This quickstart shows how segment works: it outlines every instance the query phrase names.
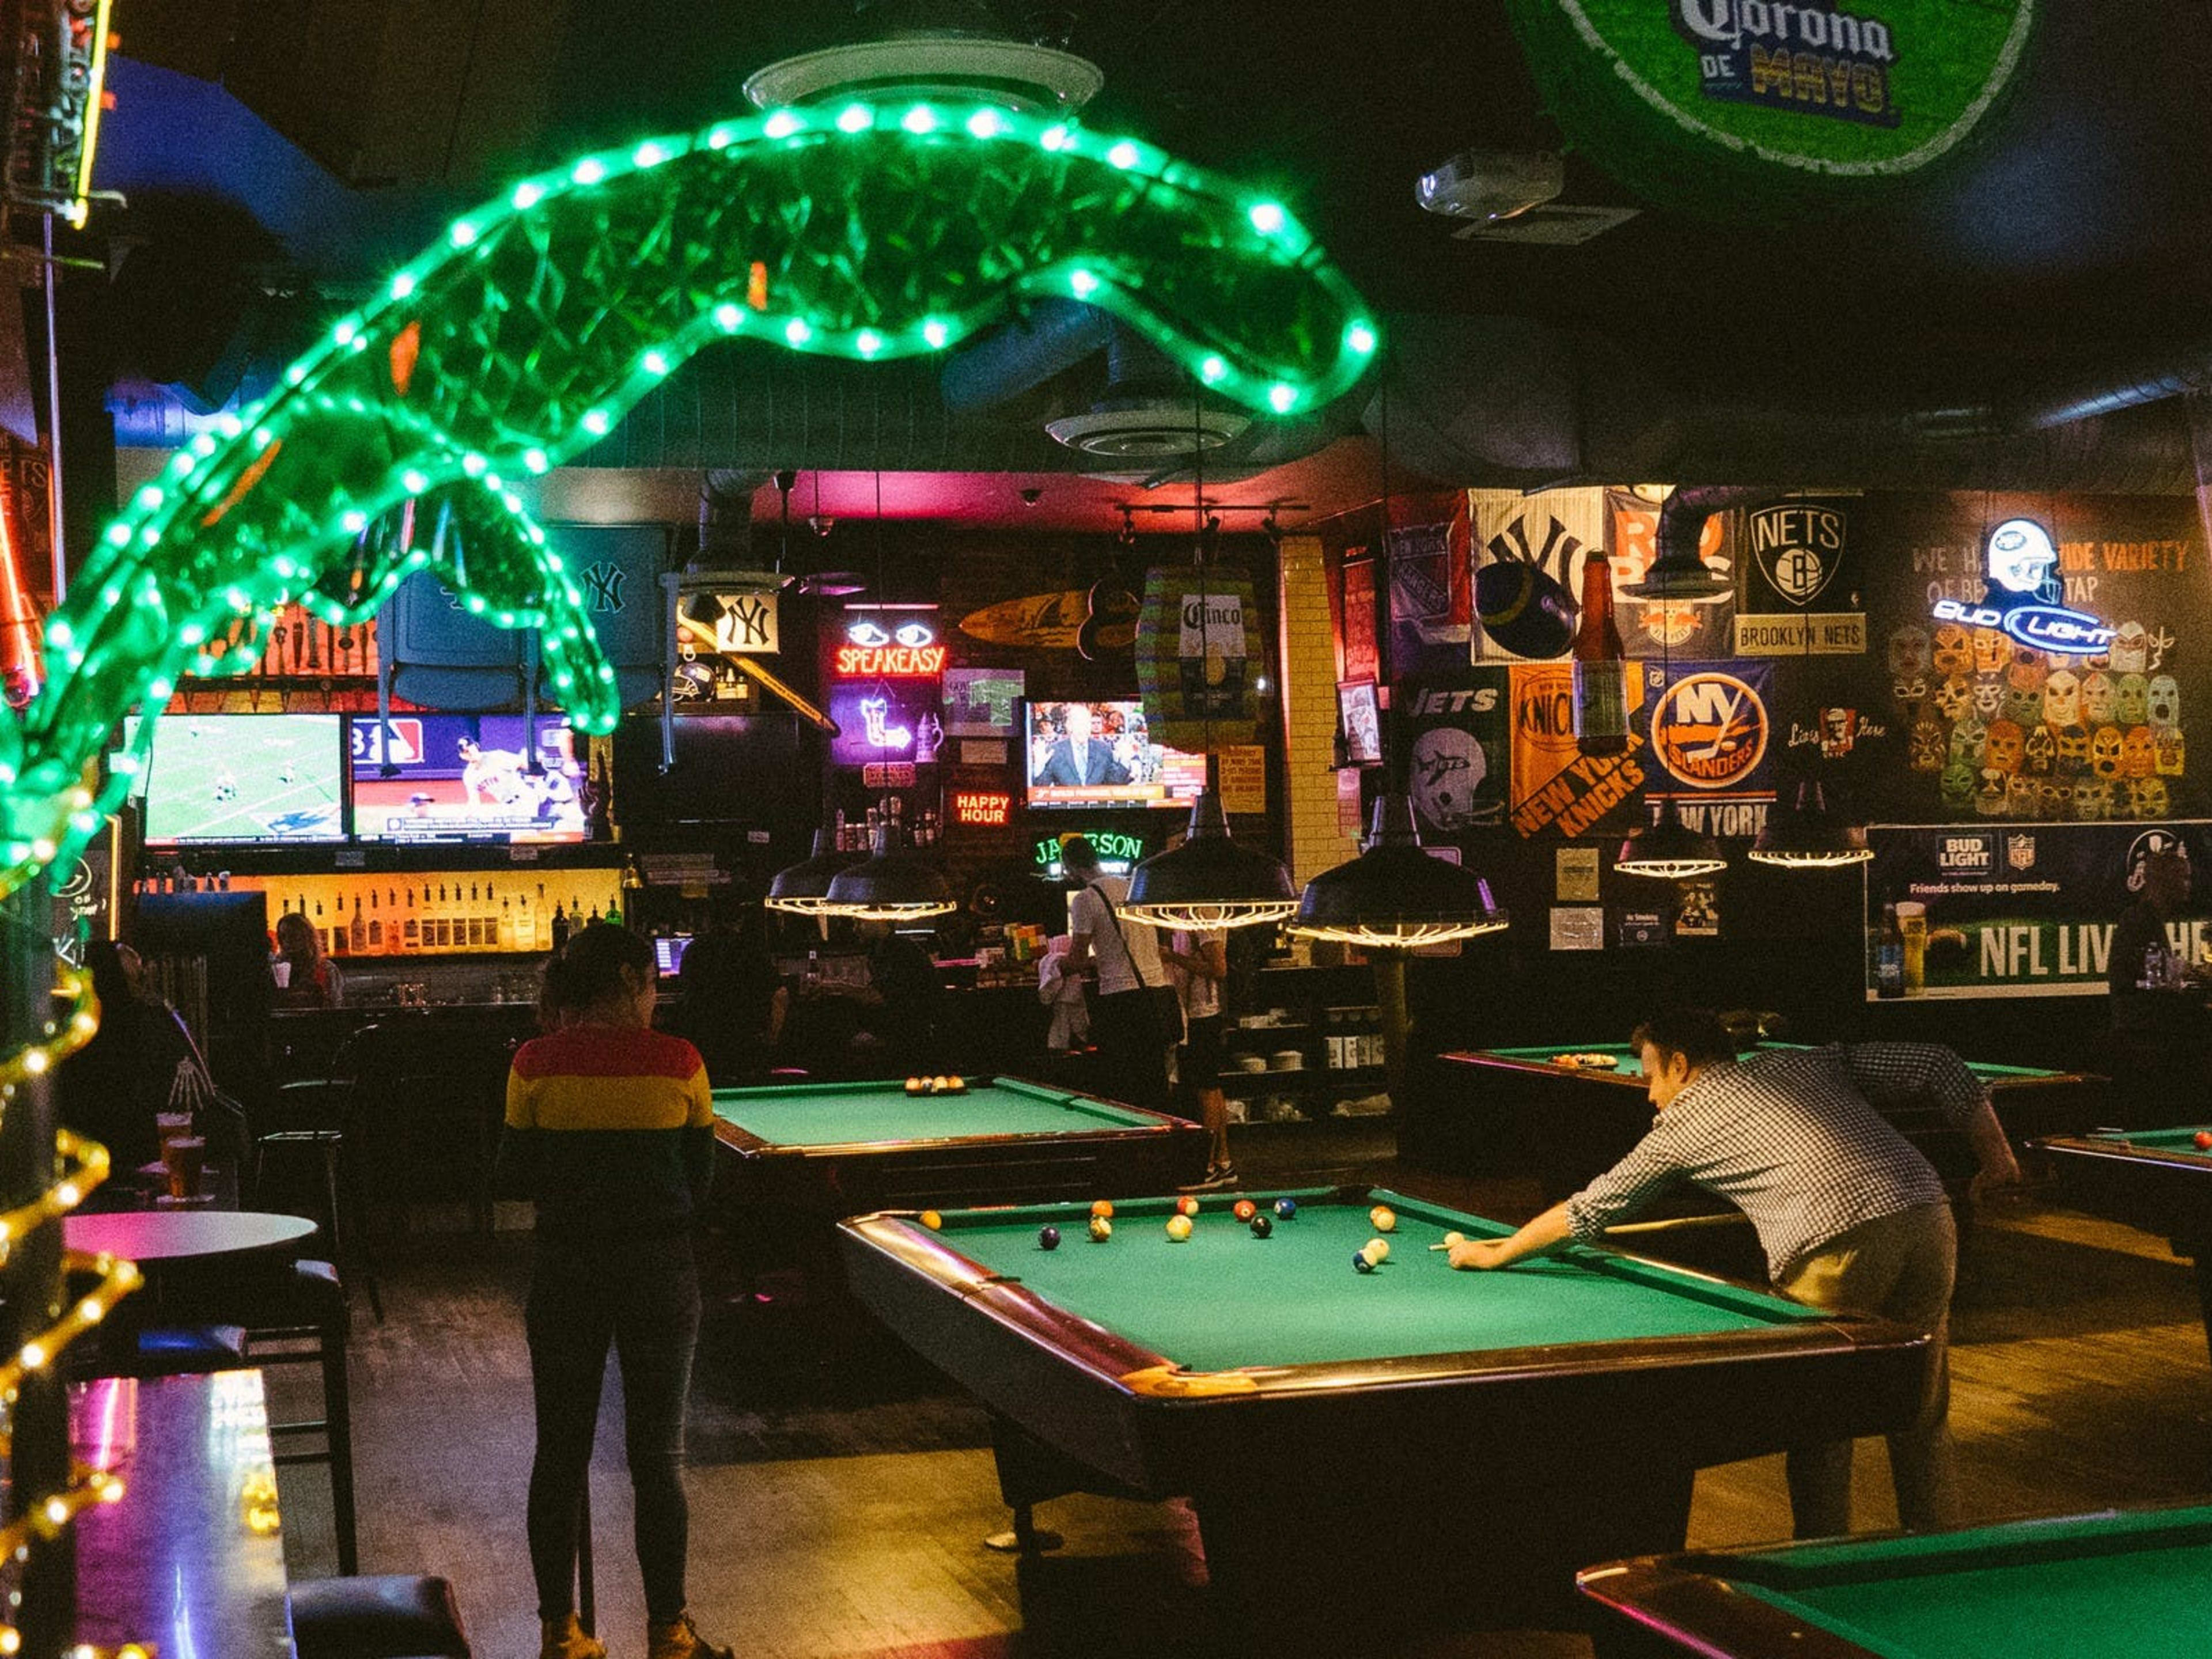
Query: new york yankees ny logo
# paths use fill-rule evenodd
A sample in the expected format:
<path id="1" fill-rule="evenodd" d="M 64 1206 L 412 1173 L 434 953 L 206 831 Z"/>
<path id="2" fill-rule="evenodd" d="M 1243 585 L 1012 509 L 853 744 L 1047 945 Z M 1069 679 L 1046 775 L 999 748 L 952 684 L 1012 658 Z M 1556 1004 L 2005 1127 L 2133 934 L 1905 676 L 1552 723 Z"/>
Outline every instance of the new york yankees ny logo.
<path id="1" fill-rule="evenodd" d="M 623 590 L 629 573 L 619 566 L 605 560 L 593 564 L 580 573 L 580 579 L 586 593 L 588 610 L 598 614 L 620 613 L 625 607 Z"/>

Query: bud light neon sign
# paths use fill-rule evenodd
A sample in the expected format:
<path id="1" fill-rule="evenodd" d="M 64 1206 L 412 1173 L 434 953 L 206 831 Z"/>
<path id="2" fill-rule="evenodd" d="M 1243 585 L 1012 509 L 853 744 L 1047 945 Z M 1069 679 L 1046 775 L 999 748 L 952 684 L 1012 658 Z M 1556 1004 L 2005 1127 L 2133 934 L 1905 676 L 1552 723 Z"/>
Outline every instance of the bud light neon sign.
<path id="1" fill-rule="evenodd" d="M 1969 605 L 1957 600 L 1942 599 L 1933 607 L 1934 618 L 1971 627 L 1999 629 L 2021 643 L 2039 650 L 2062 654 L 2093 654 L 2107 650 L 2118 631 L 2094 615 L 2059 606 L 2032 603 L 2008 607 Z"/>
<path id="2" fill-rule="evenodd" d="M 2060 559 L 2051 532 L 2034 520 L 2014 517 L 1992 526 L 1984 538 L 1983 553 L 1990 587 L 1978 605 L 1946 598 L 1936 601 L 1931 611 L 1936 621 L 2001 631 L 2021 644 L 2040 651 L 2063 655 L 2090 655 L 2108 650 L 2118 631 L 2098 617 L 2060 605 L 2063 590 L 2054 574 Z"/>

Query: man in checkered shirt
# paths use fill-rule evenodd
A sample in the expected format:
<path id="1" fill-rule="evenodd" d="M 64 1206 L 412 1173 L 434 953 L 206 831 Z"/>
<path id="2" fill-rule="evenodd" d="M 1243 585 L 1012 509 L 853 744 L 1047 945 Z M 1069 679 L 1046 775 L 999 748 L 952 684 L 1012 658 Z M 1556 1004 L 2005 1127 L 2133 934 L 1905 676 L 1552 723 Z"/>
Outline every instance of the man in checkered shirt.
<path id="1" fill-rule="evenodd" d="M 1887 1437 L 1900 1521 L 1919 1530 L 1951 1524 L 1955 1498 L 1948 1418 L 1947 1324 L 1957 1256 L 1954 1219 L 1938 1176 L 1926 1160 L 1875 1108 L 1879 1102 L 1933 1102 L 1972 1144 L 1980 1167 L 1974 1187 L 2016 1182 L 2020 1170 L 1981 1086 L 1952 1050 L 1934 1045 L 1882 1042 L 1763 1052 L 1741 1060 L 1717 1018 L 1702 1009 L 1656 1014 L 1632 1036 L 1657 1119 L 1643 1140 L 1614 1167 L 1507 1238 L 1455 1245 L 1453 1267 L 1495 1269 L 1571 1240 L 1590 1243 L 1677 1182 L 1687 1182 L 1734 1202 L 1755 1226 L 1777 1289 L 1814 1308 L 1874 1313 L 1932 1333 L 1932 1389 L 1917 1422 Z M 1832 1536 L 1850 1530 L 1850 1442 L 1841 1441 L 1792 1449 L 1786 1466 L 1797 1536 Z"/>

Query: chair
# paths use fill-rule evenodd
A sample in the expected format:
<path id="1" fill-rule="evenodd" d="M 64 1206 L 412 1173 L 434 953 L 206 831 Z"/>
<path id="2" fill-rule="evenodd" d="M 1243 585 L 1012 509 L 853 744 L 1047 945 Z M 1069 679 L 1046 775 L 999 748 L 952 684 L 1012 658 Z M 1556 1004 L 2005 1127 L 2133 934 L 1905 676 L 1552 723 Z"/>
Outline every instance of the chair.
<path id="1" fill-rule="evenodd" d="M 330 1467 L 337 1556 L 342 1575 L 358 1572 L 357 1518 L 353 1468 L 347 1346 L 349 1322 L 347 1297 L 337 1269 L 329 1262 L 304 1261 L 289 1264 L 287 1271 L 276 1276 L 253 1275 L 240 1285 L 236 1312 L 244 1328 L 243 1364 L 260 1367 L 313 1364 L 321 1367 L 324 1410 L 320 1417 L 270 1424 L 272 1443 L 299 1436 L 320 1437 L 320 1449 L 276 1452 L 276 1466 L 322 1462 Z"/>
<path id="2" fill-rule="evenodd" d="M 379 1575 L 295 1582 L 289 1591 L 297 1659 L 471 1659 L 471 1652 L 450 1583 L 439 1576 Z"/>
<path id="3" fill-rule="evenodd" d="M 349 1154 L 357 1121 L 361 1090 L 354 1054 L 356 1044 L 376 1027 L 369 1025 L 340 1047 L 328 1077 L 289 1082 L 277 1089 L 276 1114 L 282 1127 L 253 1136 L 252 1195 L 257 1202 L 271 1154 L 305 1151 L 319 1162 L 325 1224 L 334 1258 L 367 1291 L 374 1318 L 383 1322 L 380 1290 L 365 1230 L 360 1224 L 358 1174 Z"/>

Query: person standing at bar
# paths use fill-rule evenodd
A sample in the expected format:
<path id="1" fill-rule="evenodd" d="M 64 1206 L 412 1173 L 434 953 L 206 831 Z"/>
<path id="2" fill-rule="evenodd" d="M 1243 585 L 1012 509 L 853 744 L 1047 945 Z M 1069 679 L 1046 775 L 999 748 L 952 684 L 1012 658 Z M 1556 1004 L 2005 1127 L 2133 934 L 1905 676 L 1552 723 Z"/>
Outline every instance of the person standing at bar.
<path id="1" fill-rule="evenodd" d="M 2147 1127 L 2192 1121 L 2202 1115 L 2208 1046 L 2212 1046 L 2212 1017 L 2208 1017 L 2205 990 L 2171 944 L 2166 926 L 2181 915 L 2191 891 L 2191 867 L 2178 841 L 2151 851 L 2140 866 L 2139 896 L 2116 926 L 2108 963 L 2114 1120 L 2125 1127 Z"/>
<path id="2" fill-rule="evenodd" d="M 620 927 L 597 923 L 581 929 L 550 966 L 544 1005 L 558 1024 L 518 1050 L 511 1070 L 498 1170 L 501 1188 L 535 1199 L 537 1247 L 526 1316 L 538 1430 L 526 1522 L 542 1626 L 541 1659 L 605 1659 L 605 1648 L 580 1629 L 573 1599 L 580 1521 L 608 1349 L 616 1351 L 623 1376 L 627 1456 L 635 1494 L 636 1544 L 647 1606 L 647 1659 L 732 1659 L 732 1651 L 700 1638 L 685 1602 L 688 1509 L 681 1474 L 684 1411 L 702 1309 L 691 1237 L 712 1181 L 713 1117 L 706 1067 L 690 1042 L 651 1030 L 656 975 L 650 942 Z"/>
<path id="3" fill-rule="evenodd" d="M 1061 842 L 1062 866 L 1076 887 L 1068 898 L 1070 944 L 1066 972 L 1079 973 L 1095 964 L 1097 992 L 1091 1006 L 1092 1035 L 1106 1073 L 1103 1093 L 1129 1104 L 1158 1111 L 1168 1105 L 1167 1058 L 1180 1033 L 1168 1028 L 1160 1004 L 1173 1001 L 1162 967 L 1153 928 L 1124 921 L 1120 913 L 1129 887 L 1126 878 L 1103 874 L 1096 849 L 1087 837 L 1072 834 Z"/>
<path id="4" fill-rule="evenodd" d="M 324 951 L 320 930 L 299 912 L 289 912 L 279 916 L 275 931 L 277 948 L 276 963 L 283 966 L 283 982 L 276 991 L 276 1004 L 282 1007 L 337 1007 L 343 1003 L 343 982 L 338 969 Z"/>

